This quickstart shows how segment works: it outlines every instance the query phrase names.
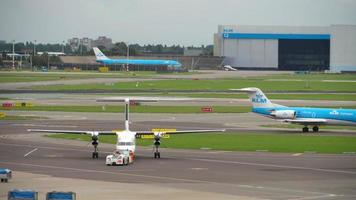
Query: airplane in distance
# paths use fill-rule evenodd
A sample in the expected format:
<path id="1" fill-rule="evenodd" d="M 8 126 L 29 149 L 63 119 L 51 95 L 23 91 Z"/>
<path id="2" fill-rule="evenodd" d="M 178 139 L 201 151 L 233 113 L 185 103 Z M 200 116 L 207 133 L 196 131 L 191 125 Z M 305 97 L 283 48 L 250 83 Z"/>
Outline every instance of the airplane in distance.
<path id="1" fill-rule="evenodd" d="M 289 107 L 272 103 L 259 88 L 252 88 L 232 89 L 230 90 L 236 91 L 243 92 L 247 93 L 251 102 L 253 107 L 252 112 L 268 117 L 279 120 L 285 122 L 296 124 L 304 125 L 302 132 L 308 132 L 309 130 L 308 126 L 312 126 L 313 132 L 319 132 L 319 125 L 352 126 L 356 126 L 356 109 L 344 109 L 322 108 L 295 107 Z"/>
<path id="2" fill-rule="evenodd" d="M 238 70 L 234 68 L 229 65 L 223 65 L 222 68 L 226 71 L 236 71 Z"/>
<path id="3" fill-rule="evenodd" d="M 182 66 L 183 65 L 179 62 L 174 60 L 161 60 L 133 59 L 111 59 L 107 57 L 101 52 L 99 48 L 95 47 L 93 47 L 93 51 L 94 51 L 96 57 L 96 61 L 103 64 L 107 65 L 114 64 L 119 64 L 138 65 L 147 65 L 160 66 L 164 66 L 177 67 L 178 68 Z"/>
<path id="4" fill-rule="evenodd" d="M 116 150 L 121 151 L 128 151 L 134 155 L 135 155 L 136 145 L 136 138 L 145 138 L 142 136 L 151 136 L 154 140 L 155 151 L 154 154 L 154 158 L 160 158 L 159 147 L 161 143 L 160 139 L 164 137 L 167 134 L 177 134 L 192 133 L 215 132 L 224 132 L 226 129 L 222 129 L 190 130 L 186 130 L 164 129 L 157 129 L 149 131 L 131 131 L 129 128 L 129 107 L 130 101 L 129 97 L 124 99 L 107 99 L 97 100 L 100 102 L 125 102 L 125 130 L 119 131 L 114 130 L 108 131 L 103 131 L 81 130 L 55 130 L 33 129 L 28 129 L 29 132 L 59 133 L 70 134 L 86 134 L 90 136 L 92 140 L 92 144 L 94 148 L 94 152 L 92 152 L 92 158 L 98 159 L 99 155 L 97 147 L 99 143 L 99 135 L 116 135 L 117 137 Z M 151 102 L 149 99 L 145 101 Z"/>
<path id="5" fill-rule="evenodd" d="M 67 55 L 63 52 L 37 52 L 37 55 L 42 55 L 46 53 L 47 55 L 52 56 L 63 56 Z"/>

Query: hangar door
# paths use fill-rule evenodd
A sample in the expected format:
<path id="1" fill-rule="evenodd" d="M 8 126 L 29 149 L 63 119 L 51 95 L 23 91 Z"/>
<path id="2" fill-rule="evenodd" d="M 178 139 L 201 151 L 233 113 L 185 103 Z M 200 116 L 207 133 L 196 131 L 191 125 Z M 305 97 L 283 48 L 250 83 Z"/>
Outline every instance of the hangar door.
<path id="1" fill-rule="evenodd" d="M 328 70 L 330 62 L 330 39 L 279 39 L 278 46 L 278 68 L 281 70 L 311 70 L 315 71 L 324 70 Z"/>
<path id="2" fill-rule="evenodd" d="M 246 68 L 270 69 L 277 69 L 278 65 L 278 40 L 274 39 L 237 39 L 234 48 L 236 49 L 235 54 L 235 59 L 232 65 L 237 67 Z"/>

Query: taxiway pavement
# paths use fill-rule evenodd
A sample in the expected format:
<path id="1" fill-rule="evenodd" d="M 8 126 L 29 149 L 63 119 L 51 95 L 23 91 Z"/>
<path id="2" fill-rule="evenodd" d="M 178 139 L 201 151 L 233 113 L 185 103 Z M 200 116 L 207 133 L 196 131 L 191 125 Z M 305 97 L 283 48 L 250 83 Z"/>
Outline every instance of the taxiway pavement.
<path id="1" fill-rule="evenodd" d="M 101 157 L 97 160 L 91 159 L 92 146 L 86 142 L 44 138 L 39 134 L 26 132 L 26 128 L 44 128 L 58 128 L 59 120 L 45 120 L 45 121 L 15 122 L 1 122 L 0 139 L 0 166 L 10 168 L 15 171 L 13 181 L 0 189 L 1 196 L 10 188 L 21 186 L 31 187 L 31 182 L 35 188 L 42 184 L 42 189 L 49 185 L 55 190 L 66 190 L 70 184 L 73 191 L 78 191 L 78 195 L 90 199 L 87 194 L 95 191 L 97 195 L 107 195 L 108 192 L 112 192 L 124 199 L 154 199 L 166 198 L 170 196 L 174 199 L 281 199 L 356 199 L 356 155 L 301 154 L 254 152 L 238 152 L 203 150 L 188 150 L 162 149 L 162 159 L 153 159 L 152 148 L 139 147 L 137 151 L 137 158 L 134 164 L 123 167 L 105 166 L 104 155 L 113 151 L 113 145 L 107 144 L 100 144 Z M 105 125 L 103 121 L 87 121 L 81 124 L 75 121 L 67 122 L 60 123 L 69 129 L 88 128 Z M 88 181 L 88 187 L 98 184 L 86 194 L 84 187 L 85 181 Z M 137 124 L 137 128 L 146 128 L 153 125 L 149 124 Z M 191 128 L 192 124 L 177 123 L 180 127 Z M 33 177 L 32 181 L 21 179 L 27 177 Z M 207 124 L 194 124 L 198 127 Z M 69 127 L 76 123 L 78 127 Z M 114 199 L 114 197 L 107 197 L 107 199 Z M 15 172 L 20 172 L 18 177 Z M 62 184 L 67 180 L 68 184 Z M 98 196 L 92 196 L 96 200 Z M 117 187 L 116 192 L 113 186 Z"/>

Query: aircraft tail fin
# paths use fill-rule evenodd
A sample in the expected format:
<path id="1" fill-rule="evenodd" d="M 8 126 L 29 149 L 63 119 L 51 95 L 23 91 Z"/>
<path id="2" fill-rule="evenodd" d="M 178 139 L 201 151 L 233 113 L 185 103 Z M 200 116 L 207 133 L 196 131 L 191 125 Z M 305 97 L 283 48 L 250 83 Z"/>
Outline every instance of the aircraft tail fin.
<path id="1" fill-rule="evenodd" d="M 95 47 L 93 47 L 93 50 L 95 54 L 96 58 L 96 60 L 108 60 L 109 58 L 104 55 L 100 50 L 99 48 Z"/>
<path id="2" fill-rule="evenodd" d="M 254 108 L 268 108 L 281 107 L 281 105 L 275 104 L 272 103 L 259 88 L 255 88 L 251 87 L 251 88 L 233 89 L 232 90 L 234 91 L 245 92 L 247 93 L 252 104 Z"/>

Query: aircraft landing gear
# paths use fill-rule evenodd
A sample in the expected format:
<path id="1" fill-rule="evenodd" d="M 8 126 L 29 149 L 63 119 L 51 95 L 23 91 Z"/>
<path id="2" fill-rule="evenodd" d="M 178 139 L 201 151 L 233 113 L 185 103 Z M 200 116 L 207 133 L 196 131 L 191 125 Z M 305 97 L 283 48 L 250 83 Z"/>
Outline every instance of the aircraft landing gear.
<path id="1" fill-rule="evenodd" d="M 99 155 L 98 152 L 93 152 L 92 155 L 93 160 L 94 159 L 98 159 Z"/>
<path id="2" fill-rule="evenodd" d="M 305 134 L 305 132 L 309 132 L 309 128 L 306 126 L 305 127 L 304 126 L 302 130 Z"/>
<path id="3" fill-rule="evenodd" d="M 314 126 L 313 128 L 313 132 L 318 132 L 319 131 L 319 127 L 318 126 Z"/>
<path id="4" fill-rule="evenodd" d="M 97 159 L 99 158 L 98 147 L 97 148 L 98 144 L 98 137 L 96 136 L 92 136 L 92 144 L 94 147 L 94 152 L 92 153 L 92 157 L 93 159 Z"/>
<path id="5" fill-rule="evenodd" d="M 154 158 L 160 158 L 160 152 L 154 152 Z"/>
<path id="6" fill-rule="evenodd" d="M 155 158 L 160 158 L 159 145 L 160 147 L 160 137 L 155 137 L 154 146 L 155 146 L 154 149 L 154 158 L 157 159 Z"/>
<path id="7" fill-rule="evenodd" d="M 94 159 L 98 159 L 99 158 L 99 154 L 97 150 L 97 147 L 94 147 L 95 149 L 93 153 L 92 154 L 92 158 Z"/>

